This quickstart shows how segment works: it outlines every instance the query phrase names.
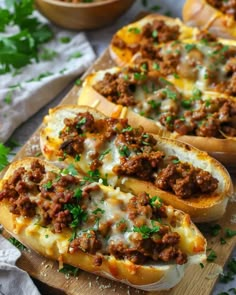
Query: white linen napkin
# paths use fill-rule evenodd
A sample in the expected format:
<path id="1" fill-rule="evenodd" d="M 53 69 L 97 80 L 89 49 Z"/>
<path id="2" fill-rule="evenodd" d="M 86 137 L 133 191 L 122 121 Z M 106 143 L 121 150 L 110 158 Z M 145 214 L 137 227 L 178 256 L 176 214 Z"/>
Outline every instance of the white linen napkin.
<path id="1" fill-rule="evenodd" d="M 0 234 L 0 294 L 7 295 L 40 295 L 39 291 L 36 288 L 28 274 L 24 271 L 18 268 L 15 264 L 17 260 L 21 255 L 21 252 L 8 241 Z"/>
<path id="2" fill-rule="evenodd" d="M 44 52 L 54 52 L 55 56 L 52 60 L 36 62 L 23 68 L 16 74 L 8 73 L 0 76 L 0 142 L 5 142 L 16 128 L 51 100 L 71 81 L 80 75 L 91 65 L 95 58 L 95 54 L 84 33 L 77 33 L 68 31 L 64 31 L 52 26 L 55 35 L 52 41 L 42 45 Z M 39 13 L 35 12 L 38 18 L 43 22 L 47 22 Z M 61 39 L 66 37 L 69 43 L 63 43 Z M 0 0 L 0 6 L 3 1 Z M 9 28 L 13 30 L 14 28 Z"/>

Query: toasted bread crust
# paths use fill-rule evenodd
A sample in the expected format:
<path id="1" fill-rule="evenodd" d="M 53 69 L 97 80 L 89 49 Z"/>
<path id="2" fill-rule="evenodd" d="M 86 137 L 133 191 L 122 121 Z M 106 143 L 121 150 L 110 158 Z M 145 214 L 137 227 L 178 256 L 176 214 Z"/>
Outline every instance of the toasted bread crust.
<path id="1" fill-rule="evenodd" d="M 211 32 L 218 36 L 223 38 L 232 39 L 236 40 L 236 23 L 233 17 L 223 14 L 223 13 L 207 3 L 205 0 L 187 0 L 184 5 L 183 10 L 183 18 L 184 22 L 188 25 L 197 27 L 203 29 L 207 29 Z"/>
<path id="2" fill-rule="evenodd" d="M 127 45 L 129 45 L 140 42 L 140 35 L 133 32 L 129 29 L 136 28 L 141 29 L 146 23 L 151 23 L 155 20 L 161 20 L 170 25 L 178 25 L 180 28 L 180 33 L 179 40 L 195 38 L 195 37 L 199 31 L 197 28 L 191 28 L 186 26 L 181 20 L 177 18 L 173 18 L 162 15 L 156 14 L 150 14 L 145 17 L 120 29 L 115 35 L 122 39 Z M 126 48 L 125 50 L 117 48 L 111 43 L 109 47 L 109 51 L 112 58 L 116 63 L 117 65 L 122 66 L 127 65 L 131 60 L 133 55 L 132 50 Z"/>
<path id="3" fill-rule="evenodd" d="M 234 169 L 236 164 L 234 160 L 236 155 L 236 138 L 225 138 L 223 139 L 211 137 L 206 137 L 186 135 L 182 136 L 176 132 L 170 132 L 162 127 L 153 120 L 152 120 L 140 115 L 129 108 L 119 105 L 109 101 L 104 97 L 97 92 L 92 86 L 98 79 L 95 72 L 87 77 L 84 83 L 84 85 L 79 94 L 78 105 L 91 106 L 95 108 L 102 113 L 107 116 L 118 118 L 128 118 L 130 126 L 137 126 L 137 124 L 143 126 L 146 132 L 157 134 L 157 135 L 178 140 L 192 145 L 199 149 L 207 152 L 218 160 L 230 169 Z M 112 72 L 119 71 L 119 68 L 114 68 L 108 71 Z M 235 98 L 228 97 L 229 100 L 235 100 Z"/>
<path id="4" fill-rule="evenodd" d="M 120 183 L 123 189 L 134 191 L 135 183 L 136 182 L 139 189 L 151 194 L 152 195 L 160 195 L 161 194 L 166 203 L 170 204 L 181 210 L 182 210 L 191 215 L 191 217 L 199 222 L 211 221 L 219 219 L 224 214 L 228 198 L 232 193 L 232 183 L 229 175 L 226 169 L 216 160 L 212 158 L 205 152 L 203 152 L 191 146 L 172 139 L 167 139 L 154 135 L 158 143 L 158 148 L 168 155 L 172 155 L 175 154 L 181 161 L 190 162 L 195 166 L 208 171 L 220 182 L 218 188 L 213 194 L 197 198 L 191 198 L 187 200 L 181 200 L 173 194 L 158 189 L 150 183 L 136 179 L 131 181 L 129 177 L 125 177 L 125 181 L 121 179 Z M 96 110 L 85 106 L 76 106 L 64 106 L 56 108 L 50 111 L 50 115 L 45 117 L 44 123 L 46 127 L 42 130 L 40 138 L 42 150 L 46 158 L 53 161 L 57 161 L 57 158 L 54 151 L 58 149 L 61 142 L 57 140 L 51 144 L 51 140 L 54 141 L 50 134 L 49 125 L 51 129 L 54 124 L 55 131 L 53 132 L 57 135 L 60 130 L 57 127 L 57 118 L 63 117 L 66 114 L 71 114 L 72 117 L 77 112 L 81 112 L 88 111 L 96 117 L 94 118 L 104 118 L 104 116 Z M 68 164 L 73 162 L 73 158 L 71 157 L 66 160 Z M 78 169 L 81 169 L 80 164 L 78 164 Z"/>
<path id="5" fill-rule="evenodd" d="M 94 255 L 89 254 L 79 250 L 73 254 L 69 253 L 68 248 L 68 240 L 71 234 L 70 230 L 64 230 L 60 233 L 46 232 L 53 237 L 51 244 L 45 244 L 45 229 L 36 224 L 30 217 L 20 218 L 16 215 L 10 213 L 10 203 L 5 199 L 0 204 L 0 221 L 6 230 L 26 246 L 32 249 L 43 256 L 78 267 L 86 271 L 94 273 L 115 280 L 119 281 L 140 289 L 151 291 L 169 289 L 178 283 L 184 274 L 184 271 L 187 265 L 166 264 L 146 265 L 136 265 L 127 260 L 118 260 L 112 256 L 103 259 L 103 263 L 99 266 L 94 265 Z M 175 210 L 175 214 L 181 224 L 189 229 L 194 239 L 194 249 L 186 249 L 189 256 L 189 264 L 194 263 L 199 263 L 205 259 L 206 241 L 198 230 L 191 221 L 189 216 L 180 211 Z M 30 170 L 30 165 L 34 158 L 27 158 L 12 163 L 0 183 L 0 190 L 2 189 L 3 181 L 9 178 L 19 166 Z M 44 161 L 39 160 L 42 165 L 46 168 L 46 171 L 58 171 L 58 168 Z M 112 188 L 108 188 L 101 186 L 102 190 L 112 191 Z"/>

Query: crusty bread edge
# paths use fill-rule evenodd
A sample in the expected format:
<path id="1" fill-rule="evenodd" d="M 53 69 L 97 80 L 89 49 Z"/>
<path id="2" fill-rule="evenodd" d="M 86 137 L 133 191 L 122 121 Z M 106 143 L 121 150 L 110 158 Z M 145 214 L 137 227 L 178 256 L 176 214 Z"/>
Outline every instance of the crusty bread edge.
<path id="1" fill-rule="evenodd" d="M 24 222 L 17 226 L 17 216 L 9 212 L 9 204 L 5 201 L 0 202 L 0 222 L 9 233 L 27 247 L 32 249 L 39 254 L 48 258 L 78 267 L 86 271 L 93 273 L 118 281 L 125 283 L 133 287 L 149 291 L 154 291 L 172 288 L 174 286 L 180 281 L 184 274 L 184 271 L 188 264 L 201 262 L 206 259 L 204 251 L 197 253 L 189 258 L 189 262 L 185 265 L 167 264 L 168 265 L 159 264 L 159 266 L 151 265 L 142 266 L 133 264 L 127 260 L 123 261 L 117 260 L 113 257 L 103 260 L 102 266 L 94 266 L 94 256 L 79 250 L 76 254 L 71 254 L 66 251 L 62 252 L 58 246 L 58 242 L 54 242 L 50 252 L 46 251 L 48 250 L 42 242 L 39 231 L 35 231 L 31 235 L 27 227 L 30 223 L 30 219 L 26 217 Z M 23 166 L 27 168 L 34 158 L 25 158 L 25 159 L 13 162 L 5 174 L 3 180 L 7 179 L 16 169 Z M 58 168 L 48 162 L 45 170 L 50 170 L 57 171 Z M 201 237 L 201 235 L 197 228 L 189 220 L 189 224 L 196 234 Z M 0 189 L 2 189 L 2 179 L 0 185 Z M 206 248 L 206 240 L 205 243 L 204 248 Z M 47 163 L 39 160 L 44 164 Z M 62 234 L 56 234 L 60 236 Z"/>
<path id="2" fill-rule="evenodd" d="M 218 36 L 223 38 L 232 39 L 236 40 L 236 22 L 233 18 L 223 14 L 223 13 L 207 3 L 205 0 L 187 0 L 183 7 L 182 13 L 184 22 L 188 25 L 198 27 L 202 29 L 207 29 L 211 32 Z"/>
<path id="3" fill-rule="evenodd" d="M 122 189 L 126 186 L 126 190 L 130 189 L 137 193 L 138 191 L 133 190 L 136 182 L 139 187 L 140 191 L 145 191 L 153 195 L 159 194 L 161 198 L 163 198 L 166 203 L 172 205 L 176 208 L 181 210 L 191 215 L 191 218 L 196 221 L 201 222 L 216 220 L 220 218 L 224 214 L 229 197 L 232 195 L 233 187 L 231 179 L 228 172 L 218 161 L 211 157 L 205 152 L 199 150 L 194 147 L 173 139 L 161 138 L 155 134 L 159 147 L 163 149 L 163 151 L 172 154 L 179 156 L 182 161 L 193 162 L 194 166 L 201 168 L 210 172 L 215 177 L 218 179 L 219 183 L 217 191 L 209 195 L 203 196 L 198 198 L 194 197 L 186 200 L 179 198 L 173 194 L 160 190 L 155 186 L 145 181 L 135 180 L 131 181 L 129 177 L 125 177 L 126 181 L 123 181 Z M 68 105 L 66 106 L 61 106 L 54 109 L 49 112 L 53 115 L 58 111 L 70 110 L 73 113 L 85 111 L 89 110 L 93 114 L 100 118 L 105 117 L 104 115 L 91 107 L 83 106 Z M 47 135 L 45 130 L 43 129 L 40 136 L 41 148 L 47 159 L 56 160 L 53 156 L 53 148 L 48 147 Z M 68 158 L 67 163 L 73 162 L 73 159 Z M 47 117 L 49 121 L 51 117 Z"/>
<path id="4" fill-rule="evenodd" d="M 84 105 L 92 107 L 103 113 L 104 115 L 119 118 L 128 118 L 130 126 L 137 126 L 137 124 L 142 125 L 146 132 L 156 134 L 160 136 L 176 139 L 194 146 L 199 149 L 204 150 L 213 156 L 221 162 L 228 167 L 232 166 L 233 168 L 236 154 L 236 138 L 228 138 L 222 139 L 206 137 L 194 136 L 181 136 L 176 133 L 172 133 L 168 131 L 163 129 L 153 120 L 149 119 L 134 112 L 126 107 L 120 106 L 122 105 L 117 105 L 109 101 L 90 86 L 90 83 L 94 74 L 93 74 L 87 78 L 84 85 L 80 91 L 78 97 L 78 105 Z"/>

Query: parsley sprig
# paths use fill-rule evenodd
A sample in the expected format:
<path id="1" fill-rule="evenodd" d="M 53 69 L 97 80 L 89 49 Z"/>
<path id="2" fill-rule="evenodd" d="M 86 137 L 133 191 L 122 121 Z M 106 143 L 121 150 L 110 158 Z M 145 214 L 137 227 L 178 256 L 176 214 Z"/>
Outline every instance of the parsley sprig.
<path id="1" fill-rule="evenodd" d="M 0 39 L 0 74 L 4 74 L 10 72 L 13 68 L 18 69 L 32 63 L 33 60 L 38 61 L 39 59 L 39 45 L 50 40 L 53 36 L 52 30 L 50 28 L 47 24 L 42 24 L 37 18 L 33 16 L 34 6 L 34 0 L 25 0 L 19 1 L 13 0 L 15 1 L 6 1 L 7 8 L 0 8 L 0 31 L 4 32 L 8 25 L 18 27 L 18 32 L 11 35 L 1 36 Z"/>

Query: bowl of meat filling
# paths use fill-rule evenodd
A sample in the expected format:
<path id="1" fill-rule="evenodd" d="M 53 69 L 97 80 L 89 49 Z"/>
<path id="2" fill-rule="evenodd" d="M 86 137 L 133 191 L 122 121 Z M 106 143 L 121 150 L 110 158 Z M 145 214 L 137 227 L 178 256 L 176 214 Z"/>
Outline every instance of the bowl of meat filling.
<path id="1" fill-rule="evenodd" d="M 127 11 L 134 2 L 134 0 L 36 0 L 35 3 L 38 10 L 47 18 L 52 22 L 61 27 L 68 29 L 83 30 L 100 28 L 112 23 L 126 11 Z"/>

